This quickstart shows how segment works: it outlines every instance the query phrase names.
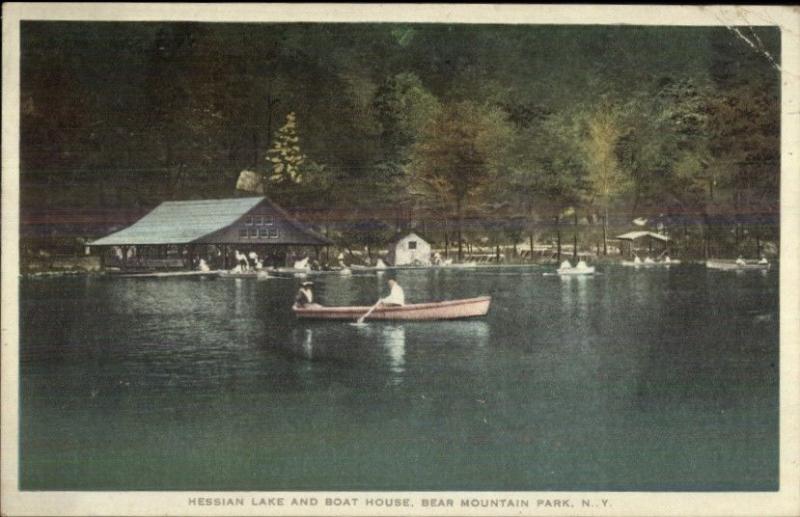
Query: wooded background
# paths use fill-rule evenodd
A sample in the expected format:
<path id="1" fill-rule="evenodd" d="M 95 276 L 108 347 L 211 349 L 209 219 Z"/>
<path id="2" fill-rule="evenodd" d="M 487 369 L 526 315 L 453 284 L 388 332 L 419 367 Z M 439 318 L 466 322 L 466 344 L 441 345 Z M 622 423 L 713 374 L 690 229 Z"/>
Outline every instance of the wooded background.
<path id="1" fill-rule="evenodd" d="M 602 252 L 609 232 L 629 228 L 633 218 L 644 218 L 681 241 L 686 254 L 760 253 L 762 240 L 778 241 L 780 164 L 780 34 L 777 28 L 392 24 L 254 24 L 23 22 L 21 74 L 21 197 L 25 238 L 85 238 L 127 222 L 164 200 L 231 197 L 241 170 L 256 171 L 267 196 L 349 246 L 381 246 L 398 230 L 416 228 L 436 241 L 506 244 L 553 239 L 565 222 L 573 225 L 580 245 Z M 69 219 L 76 213 L 95 215 Z"/>

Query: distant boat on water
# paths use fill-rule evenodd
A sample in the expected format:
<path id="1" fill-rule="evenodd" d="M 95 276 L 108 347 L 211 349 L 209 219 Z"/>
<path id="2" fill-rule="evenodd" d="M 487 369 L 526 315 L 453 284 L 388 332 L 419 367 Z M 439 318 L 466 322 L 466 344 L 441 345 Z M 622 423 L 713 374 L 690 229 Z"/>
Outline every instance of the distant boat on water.
<path id="1" fill-rule="evenodd" d="M 706 267 L 712 269 L 728 271 L 749 271 L 747 270 L 764 271 L 769 270 L 771 266 L 770 262 L 752 261 L 743 261 L 720 259 L 710 259 L 706 261 Z"/>

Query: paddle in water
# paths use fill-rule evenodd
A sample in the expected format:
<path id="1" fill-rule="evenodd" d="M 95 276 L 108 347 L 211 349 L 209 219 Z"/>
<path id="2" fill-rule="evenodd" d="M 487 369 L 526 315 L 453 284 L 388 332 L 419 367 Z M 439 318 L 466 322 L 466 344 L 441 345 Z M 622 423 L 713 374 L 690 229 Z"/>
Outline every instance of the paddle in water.
<path id="1" fill-rule="evenodd" d="M 363 321 L 379 306 L 382 300 L 378 300 L 370 309 L 355 322 L 350 324 L 354 326 L 359 326 L 359 327 L 368 325 Z"/>

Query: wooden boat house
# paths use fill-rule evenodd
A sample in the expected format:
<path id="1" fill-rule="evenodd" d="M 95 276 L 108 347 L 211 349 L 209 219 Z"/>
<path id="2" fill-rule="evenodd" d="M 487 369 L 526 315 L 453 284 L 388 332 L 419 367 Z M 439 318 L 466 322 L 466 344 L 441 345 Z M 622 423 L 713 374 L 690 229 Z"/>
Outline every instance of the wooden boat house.
<path id="1" fill-rule="evenodd" d="M 290 260 L 313 253 L 318 256 L 320 248 L 332 244 L 330 240 L 294 219 L 287 212 L 264 196 L 225 199 L 163 202 L 129 227 L 89 243 L 91 247 L 100 251 L 104 266 L 115 266 L 125 269 L 195 269 L 201 258 L 212 268 L 230 268 L 236 264 L 236 253 L 247 254 L 254 252 L 264 259 L 264 266 L 284 266 Z"/>
<path id="2" fill-rule="evenodd" d="M 404 236 L 396 238 L 390 245 L 387 259 L 389 263 L 395 266 L 410 265 L 430 265 L 431 261 L 431 245 L 416 233 L 412 232 Z"/>
<path id="3" fill-rule="evenodd" d="M 670 239 L 665 235 L 648 231 L 633 231 L 615 237 L 620 243 L 620 253 L 627 259 L 633 258 L 634 254 L 643 257 L 649 256 L 655 258 L 669 251 L 669 245 Z"/>

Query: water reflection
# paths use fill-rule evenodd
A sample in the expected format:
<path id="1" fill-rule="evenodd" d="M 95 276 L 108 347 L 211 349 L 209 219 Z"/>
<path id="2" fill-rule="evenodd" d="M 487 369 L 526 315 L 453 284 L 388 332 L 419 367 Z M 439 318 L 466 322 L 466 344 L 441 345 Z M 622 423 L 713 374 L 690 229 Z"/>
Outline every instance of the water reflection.
<path id="1" fill-rule="evenodd" d="M 382 347 L 386 350 L 389 361 L 389 370 L 395 374 L 392 380 L 393 384 L 398 384 L 402 383 L 402 375 L 405 370 L 405 354 L 406 338 L 405 327 L 401 326 L 387 326 L 382 328 Z"/>
<path id="2" fill-rule="evenodd" d="M 237 316 L 242 315 L 244 306 L 248 302 L 245 300 L 244 285 L 244 281 L 240 278 L 234 279 L 235 290 L 234 311 Z"/>
<path id="3" fill-rule="evenodd" d="M 562 301 L 565 307 L 572 307 L 577 310 L 572 312 L 585 312 L 588 308 L 587 292 L 588 286 L 588 282 L 591 281 L 591 277 L 584 275 L 560 275 L 562 287 Z"/>

